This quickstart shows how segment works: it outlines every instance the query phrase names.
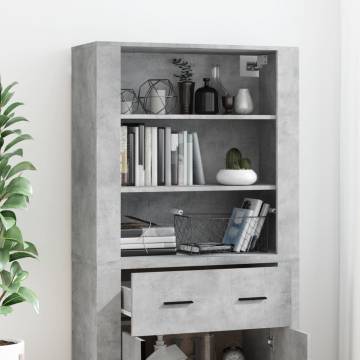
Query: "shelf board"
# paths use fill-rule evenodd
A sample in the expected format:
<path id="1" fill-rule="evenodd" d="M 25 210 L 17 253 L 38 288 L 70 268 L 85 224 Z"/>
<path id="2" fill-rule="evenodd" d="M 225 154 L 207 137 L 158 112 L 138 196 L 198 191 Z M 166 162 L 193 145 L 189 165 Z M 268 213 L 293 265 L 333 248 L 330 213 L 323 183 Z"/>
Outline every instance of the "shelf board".
<path id="1" fill-rule="evenodd" d="M 256 185 L 242 186 L 235 186 L 213 185 L 203 185 L 181 186 L 150 186 L 146 187 L 132 186 L 121 186 L 121 193 L 154 193 L 161 192 L 194 192 L 211 191 L 215 192 L 228 191 L 262 191 L 275 190 L 277 186 L 266 184 L 254 184 Z"/>
<path id="2" fill-rule="evenodd" d="M 125 114 L 120 116 L 122 120 L 276 120 L 276 115 L 240 115 L 232 114 L 226 115 L 222 114 L 212 115 L 188 114 L 166 114 L 162 115 L 146 114 Z"/>
<path id="3" fill-rule="evenodd" d="M 147 256 L 121 257 L 121 268 L 126 270 L 133 269 L 167 268 L 186 267 L 199 267 L 237 265 L 257 264 L 276 263 L 280 261 L 279 255 L 274 253 L 247 253 L 241 254 L 234 253 L 226 254 L 192 255 L 181 254 L 171 255 Z"/>

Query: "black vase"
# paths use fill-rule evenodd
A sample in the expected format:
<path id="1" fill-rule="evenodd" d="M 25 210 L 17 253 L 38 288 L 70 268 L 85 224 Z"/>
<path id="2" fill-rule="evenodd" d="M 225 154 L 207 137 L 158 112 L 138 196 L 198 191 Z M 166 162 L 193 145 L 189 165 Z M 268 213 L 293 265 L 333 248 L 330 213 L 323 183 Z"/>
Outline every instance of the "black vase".
<path id="1" fill-rule="evenodd" d="M 195 96 L 195 113 L 200 114 L 217 114 L 219 110 L 218 101 L 218 95 L 217 91 L 213 88 L 209 86 L 210 78 L 204 78 L 204 86 L 196 91 Z"/>
<path id="2" fill-rule="evenodd" d="M 194 89 L 194 85 L 195 83 L 191 81 L 183 81 L 178 83 L 179 96 L 180 112 L 182 114 L 192 114 L 193 112 L 193 107 Z"/>

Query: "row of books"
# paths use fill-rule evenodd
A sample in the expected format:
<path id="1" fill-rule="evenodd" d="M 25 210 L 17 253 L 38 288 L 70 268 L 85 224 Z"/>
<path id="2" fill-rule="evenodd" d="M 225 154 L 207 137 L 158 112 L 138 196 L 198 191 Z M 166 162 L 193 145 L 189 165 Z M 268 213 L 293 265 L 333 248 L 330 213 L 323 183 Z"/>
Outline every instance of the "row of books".
<path id="1" fill-rule="evenodd" d="M 204 185 L 205 181 L 198 135 L 196 132 L 191 133 L 186 130 L 179 131 L 175 131 L 170 127 L 150 127 L 140 124 L 132 126 L 121 126 L 120 157 L 121 179 L 123 185 L 131 186 L 186 185 L 194 185 L 192 184 Z"/>
<path id="2" fill-rule="evenodd" d="M 223 244 L 228 245 L 232 245 L 234 252 L 247 252 L 255 250 L 259 239 L 267 216 L 270 210 L 270 205 L 259 199 L 245 198 L 240 208 L 234 208 L 225 233 L 223 241 Z"/>
<path id="3" fill-rule="evenodd" d="M 173 226 L 159 226 L 155 224 L 150 224 L 150 223 L 140 219 L 133 218 L 134 221 L 127 223 L 122 223 L 121 228 L 121 232 L 120 247 L 122 256 L 134 256 L 153 255 L 176 254 L 176 243 L 175 230 Z"/>

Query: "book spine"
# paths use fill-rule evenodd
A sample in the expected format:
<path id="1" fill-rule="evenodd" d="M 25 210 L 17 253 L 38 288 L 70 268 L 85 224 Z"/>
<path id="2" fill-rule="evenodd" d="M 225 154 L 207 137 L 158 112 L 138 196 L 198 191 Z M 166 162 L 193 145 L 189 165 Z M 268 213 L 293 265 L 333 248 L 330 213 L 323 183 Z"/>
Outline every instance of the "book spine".
<path id="1" fill-rule="evenodd" d="M 243 243 L 251 221 L 251 218 L 249 217 L 244 217 L 246 218 L 242 218 L 243 225 L 243 229 L 240 236 L 238 240 L 234 246 L 233 251 L 237 252 L 241 252 L 241 250 Z"/>
<path id="2" fill-rule="evenodd" d="M 166 127 L 165 130 L 165 185 L 167 186 L 171 186 L 171 127 Z"/>
<path id="3" fill-rule="evenodd" d="M 151 164 L 152 154 L 151 155 L 152 149 L 152 128 L 150 127 L 145 127 L 145 186 L 151 186 L 152 182 L 152 168 Z"/>
<path id="4" fill-rule="evenodd" d="M 129 173 L 128 180 L 128 185 L 133 186 L 135 185 L 135 140 L 134 133 L 128 133 L 128 143 L 127 141 L 128 147 L 128 155 L 127 153 L 128 161 L 128 169 Z"/>
<path id="5" fill-rule="evenodd" d="M 120 163 L 121 181 L 121 185 L 124 186 L 128 185 L 128 167 L 127 150 L 128 146 L 127 145 L 127 126 L 121 126 L 120 133 Z"/>
<path id="6" fill-rule="evenodd" d="M 194 183 L 200 185 L 205 185 L 205 179 L 203 167 L 201 154 L 198 136 L 197 132 L 193 133 L 193 171 Z"/>
<path id="7" fill-rule="evenodd" d="M 139 186 L 144 186 L 145 184 L 145 126 L 143 125 L 139 125 L 138 130 L 139 128 Z"/>
<path id="8" fill-rule="evenodd" d="M 184 135 L 181 131 L 178 135 L 178 185 L 184 185 Z"/>
<path id="9" fill-rule="evenodd" d="M 158 184 L 158 176 L 157 178 L 158 172 L 158 135 L 157 137 L 158 133 L 157 127 L 152 127 L 152 138 L 151 142 L 152 146 L 152 150 L 151 157 L 152 155 L 151 162 L 152 166 L 151 179 L 151 185 L 153 186 L 157 186 Z"/>
<path id="10" fill-rule="evenodd" d="M 172 135 L 171 133 L 171 184 L 174 185 L 178 185 L 178 135 L 177 133 L 173 133 Z"/>
<path id="11" fill-rule="evenodd" d="M 147 249 L 147 248 L 151 249 L 170 248 L 174 248 L 176 247 L 176 243 L 174 242 L 172 243 L 157 243 L 137 244 L 121 244 L 120 247 L 122 249 Z"/>
<path id="12" fill-rule="evenodd" d="M 158 185 L 165 185 L 165 129 L 163 128 L 159 128 L 158 131 Z"/>
<path id="13" fill-rule="evenodd" d="M 261 210 L 255 231 L 247 250 L 250 251 L 255 249 L 257 242 L 259 238 L 264 224 L 266 219 L 266 217 L 268 214 L 270 209 L 270 205 L 266 203 L 264 203 L 261 209 Z"/>
<path id="14" fill-rule="evenodd" d="M 187 185 L 193 185 L 193 136 L 192 134 L 188 134 L 187 141 Z"/>
<path id="15" fill-rule="evenodd" d="M 134 136 L 133 137 L 133 148 L 134 146 L 133 155 L 133 162 L 132 160 L 133 166 L 133 185 L 138 186 L 139 186 L 139 128 L 137 127 L 132 127 L 129 129 L 130 135 Z"/>
<path id="16" fill-rule="evenodd" d="M 128 237 L 123 237 L 120 239 L 120 243 L 123 244 L 142 244 L 163 243 L 174 243 L 176 242 L 176 238 L 173 234 L 172 236 L 148 236 Z"/>
<path id="17" fill-rule="evenodd" d="M 188 180 L 187 175 L 188 158 L 187 157 L 187 140 L 188 134 L 186 130 L 183 131 L 184 145 L 184 172 L 183 176 L 184 180 L 183 179 L 184 185 L 188 185 L 187 180 Z"/>
<path id="18" fill-rule="evenodd" d="M 121 256 L 127 257 L 128 256 L 136 256 L 155 255 L 165 255 L 176 254 L 176 248 L 161 248 L 159 249 L 125 249 L 121 250 Z"/>

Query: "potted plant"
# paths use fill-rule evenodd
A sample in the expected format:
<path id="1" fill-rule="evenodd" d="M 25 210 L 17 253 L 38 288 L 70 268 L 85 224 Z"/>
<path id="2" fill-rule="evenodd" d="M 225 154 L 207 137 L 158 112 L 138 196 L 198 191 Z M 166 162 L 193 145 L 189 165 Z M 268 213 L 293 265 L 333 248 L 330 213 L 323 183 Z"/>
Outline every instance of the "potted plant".
<path id="1" fill-rule="evenodd" d="M 174 58 L 176 59 L 172 59 L 172 63 L 181 71 L 177 74 L 173 75 L 179 79 L 178 84 L 179 97 L 180 111 L 181 114 L 193 114 L 193 109 L 194 87 L 195 84 L 192 80 L 193 73 L 192 72 L 192 68 L 191 64 L 183 59 L 179 58 Z"/>
<path id="2" fill-rule="evenodd" d="M 227 152 L 226 157 L 226 169 L 222 169 L 217 173 L 216 178 L 219 183 L 225 185 L 249 185 L 254 184 L 257 180 L 257 175 L 254 170 L 251 169 L 251 161 L 247 158 L 243 158 L 241 152 L 236 148 L 232 148 Z"/>
<path id="3" fill-rule="evenodd" d="M 23 176 L 24 171 L 36 169 L 29 161 L 14 161 L 23 155 L 23 149 L 19 148 L 19 143 L 33 138 L 29 135 L 23 133 L 18 127 L 19 123 L 27 121 L 24 117 L 15 115 L 15 110 L 23 104 L 19 102 L 11 102 L 14 93 L 12 89 L 17 83 L 13 83 L 5 88 L 0 84 L 0 314 L 5 316 L 11 313 L 14 305 L 24 302 L 30 303 L 38 314 L 39 304 L 37 297 L 33 291 L 23 285 L 29 273 L 23 269 L 21 263 L 26 258 L 36 259 L 38 255 L 37 249 L 33 243 L 24 240 L 17 222 L 16 211 L 27 207 L 32 193 L 32 188 L 29 180 Z M 0 339 L 0 360 L 18 360 L 22 358 L 24 351 L 24 341 L 18 340 Z"/>

